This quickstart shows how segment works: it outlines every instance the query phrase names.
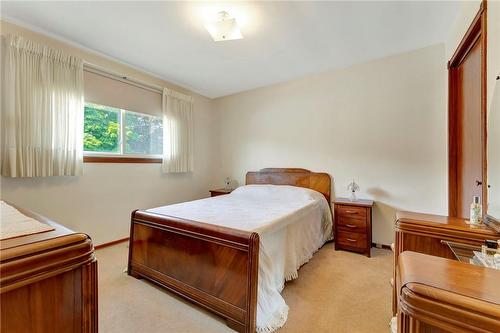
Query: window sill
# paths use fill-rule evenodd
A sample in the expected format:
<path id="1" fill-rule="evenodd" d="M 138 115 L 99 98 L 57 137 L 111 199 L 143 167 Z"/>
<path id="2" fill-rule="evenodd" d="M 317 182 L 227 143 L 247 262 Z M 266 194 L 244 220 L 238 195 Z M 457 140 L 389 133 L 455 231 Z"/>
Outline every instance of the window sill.
<path id="1" fill-rule="evenodd" d="M 117 157 L 111 156 L 83 156 L 83 163 L 158 163 L 158 164 L 162 163 L 162 158 L 158 158 L 154 157 L 153 158 L 141 157 L 131 157 L 115 156 Z"/>

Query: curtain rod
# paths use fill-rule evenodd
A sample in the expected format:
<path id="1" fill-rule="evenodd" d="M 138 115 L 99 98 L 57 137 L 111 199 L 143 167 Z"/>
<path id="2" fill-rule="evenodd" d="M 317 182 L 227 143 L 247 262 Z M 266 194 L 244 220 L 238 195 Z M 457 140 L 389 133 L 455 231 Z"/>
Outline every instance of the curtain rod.
<path id="1" fill-rule="evenodd" d="M 137 87 L 143 89 L 160 94 L 163 94 L 163 88 L 159 86 L 151 84 L 145 82 L 130 78 L 124 75 L 109 70 L 97 65 L 86 62 L 84 62 L 84 71 L 90 72 L 99 75 L 123 82 L 124 83 L 132 85 Z"/>

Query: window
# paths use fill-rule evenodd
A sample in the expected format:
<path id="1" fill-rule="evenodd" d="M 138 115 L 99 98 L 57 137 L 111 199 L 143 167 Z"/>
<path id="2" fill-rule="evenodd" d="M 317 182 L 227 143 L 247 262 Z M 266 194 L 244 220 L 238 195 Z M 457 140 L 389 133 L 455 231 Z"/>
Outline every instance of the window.
<path id="1" fill-rule="evenodd" d="M 93 104 L 87 103 L 86 102 L 84 110 L 84 152 L 90 152 L 113 153 L 120 153 L 120 126 L 121 110 L 119 109 Z"/>
<path id="2" fill-rule="evenodd" d="M 125 154 L 162 155 L 163 139 L 162 121 L 159 117 L 155 117 L 143 114 L 125 111 L 124 121 L 125 125 L 125 145 L 124 150 Z"/>
<path id="3" fill-rule="evenodd" d="M 163 148 L 163 141 L 162 118 L 97 104 L 89 103 L 85 103 L 84 114 L 84 150 L 86 155 L 137 157 L 161 157 Z"/>

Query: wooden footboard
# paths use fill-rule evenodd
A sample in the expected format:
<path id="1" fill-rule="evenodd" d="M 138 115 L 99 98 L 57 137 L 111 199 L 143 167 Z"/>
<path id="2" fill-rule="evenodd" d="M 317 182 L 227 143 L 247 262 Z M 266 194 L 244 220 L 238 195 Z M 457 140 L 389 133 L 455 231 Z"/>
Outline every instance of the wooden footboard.
<path id="1" fill-rule="evenodd" d="M 138 278 L 145 278 L 162 286 L 172 292 L 225 318 L 230 327 L 240 332 L 255 333 L 257 296 L 259 245 L 259 234 L 202 223 L 140 211 L 133 211 L 131 221 L 128 274 Z"/>

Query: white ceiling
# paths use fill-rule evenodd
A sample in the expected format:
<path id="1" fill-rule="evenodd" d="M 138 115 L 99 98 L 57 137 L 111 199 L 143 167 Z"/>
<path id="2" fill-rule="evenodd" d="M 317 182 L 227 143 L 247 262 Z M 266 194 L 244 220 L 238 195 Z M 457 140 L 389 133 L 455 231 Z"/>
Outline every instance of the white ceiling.
<path id="1" fill-rule="evenodd" d="M 338 68 L 410 50 L 444 42 L 458 12 L 459 2 L 417 2 L 403 1 L 381 2 L 138 2 L 23 2 L 1 1 L 1 16 L 7 20 L 28 25 L 53 34 L 152 73 L 160 77 L 210 97 L 219 97 L 331 69 Z M 204 21 L 220 10 L 225 10 L 235 16 L 240 25 L 245 39 L 215 43 L 203 27 Z"/>

